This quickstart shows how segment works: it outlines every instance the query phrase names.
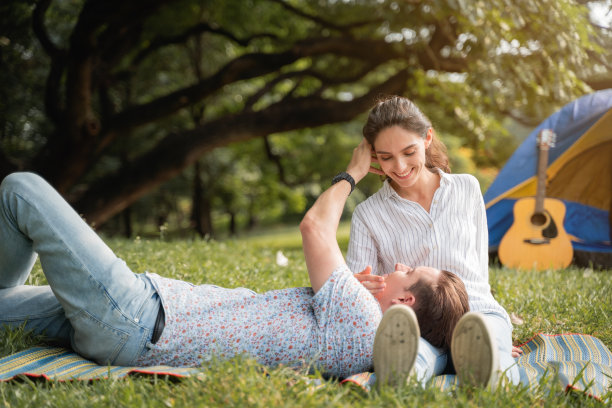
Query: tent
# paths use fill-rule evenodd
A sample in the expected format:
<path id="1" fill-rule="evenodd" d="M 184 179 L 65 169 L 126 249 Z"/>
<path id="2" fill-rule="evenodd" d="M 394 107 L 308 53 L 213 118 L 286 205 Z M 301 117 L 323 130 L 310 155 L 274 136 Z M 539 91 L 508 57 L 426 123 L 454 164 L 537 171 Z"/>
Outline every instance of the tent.
<path id="1" fill-rule="evenodd" d="M 571 240 L 576 260 L 581 257 L 591 261 L 601 259 L 604 267 L 612 267 L 611 217 L 612 203 L 612 88 L 589 94 L 571 102 L 542 122 L 515 151 L 486 192 L 484 198 L 486 207 L 489 233 L 489 251 L 494 256 L 502 238 L 513 222 L 513 206 L 518 198 L 535 196 L 537 183 L 536 170 L 538 153 L 536 138 L 542 129 L 552 129 L 556 134 L 556 145 L 550 149 L 547 174 L 546 196 L 562 200 L 566 208 L 564 227 Z"/>

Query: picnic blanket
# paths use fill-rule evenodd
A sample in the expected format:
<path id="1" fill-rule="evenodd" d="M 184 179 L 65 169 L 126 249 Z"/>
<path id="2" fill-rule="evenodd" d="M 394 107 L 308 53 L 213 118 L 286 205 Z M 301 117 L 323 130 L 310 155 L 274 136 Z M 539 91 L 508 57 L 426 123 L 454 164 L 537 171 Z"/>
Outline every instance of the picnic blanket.
<path id="1" fill-rule="evenodd" d="M 600 399 L 612 390 L 612 353 L 600 340 L 593 336 L 581 334 L 568 334 L 554 335 L 539 334 L 520 346 L 524 353 L 516 359 L 522 384 L 531 387 L 537 386 L 542 376 L 550 374 L 555 375 L 563 389 L 580 391 L 595 398 Z M 40 377 L 54 381 L 91 380 L 124 377 L 131 374 L 150 375 L 163 375 L 178 378 L 203 374 L 200 368 L 185 368 L 164 366 L 144 367 L 101 366 L 83 358 L 71 351 L 63 348 L 47 347 L 34 347 L 0 359 L 0 381 L 7 381 L 19 376 Z M 369 391 L 375 382 L 375 375 L 371 373 L 361 373 L 345 379 L 342 383 L 354 383 Z M 433 378 L 433 385 L 443 390 L 449 389 L 457 384 L 455 375 L 443 375 Z"/>
<path id="2" fill-rule="evenodd" d="M 540 333 L 525 343 L 519 346 L 524 351 L 516 360 L 520 375 L 520 383 L 528 387 L 536 387 L 544 375 L 551 375 L 557 379 L 563 389 L 567 391 L 572 390 L 583 392 L 599 400 L 612 390 L 612 353 L 599 339 L 593 336 L 582 334 L 569 334 L 549 335 Z M 348 382 L 356 384 L 369 391 L 375 382 L 375 373 L 362 373 L 347 378 L 342 382 Z M 446 375 L 435 376 L 432 382 L 433 386 L 445 390 L 457 385 L 456 375 Z"/>
<path id="3" fill-rule="evenodd" d="M 50 347 L 33 347 L 0 359 L 0 381 L 7 381 L 21 375 L 33 378 L 41 377 L 53 381 L 93 380 L 124 377 L 131 374 L 156 375 L 164 375 L 179 378 L 201 374 L 202 370 L 198 368 L 160 366 L 144 367 L 103 366 L 86 359 L 66 348 Z"/>

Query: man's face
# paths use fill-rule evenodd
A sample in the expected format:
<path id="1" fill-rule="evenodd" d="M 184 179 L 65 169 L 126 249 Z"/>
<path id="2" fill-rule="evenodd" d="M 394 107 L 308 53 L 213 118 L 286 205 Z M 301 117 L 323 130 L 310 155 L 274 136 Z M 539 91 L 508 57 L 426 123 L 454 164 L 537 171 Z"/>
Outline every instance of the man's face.
<path id="1" fill-rule="evenodd" d="M 397 304 L 405 304 L 412 307 L 416 300 L 409 288 L 415 284 L 421 279 L 432 283 L 437 281 L 440 275 L 440 270 L 435 268 L 420 266 L 413 268 L 403 264 L 397 263 L 393 272 L 385 275 L 385 280 L 386 286 L 383 291 L 375 295 L 380 304 L 383 313 L 391 306 Z"/>

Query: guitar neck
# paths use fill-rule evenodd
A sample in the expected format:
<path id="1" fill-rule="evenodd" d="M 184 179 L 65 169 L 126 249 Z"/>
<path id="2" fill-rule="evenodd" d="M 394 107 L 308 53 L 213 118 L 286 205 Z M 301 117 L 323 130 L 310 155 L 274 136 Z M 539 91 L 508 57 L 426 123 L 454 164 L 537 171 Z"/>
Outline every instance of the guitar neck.
<path id="1" fill-rule="evenodd" d="M 549 150 L 547 146 L 539 146 L 538 164 L 537 179 L 537 187 L 535 201 L 535 213 L 540 214 L 544 212 L 544 199 L 546 195 L 546 173 L 548 162 L 548 154 Z"/>

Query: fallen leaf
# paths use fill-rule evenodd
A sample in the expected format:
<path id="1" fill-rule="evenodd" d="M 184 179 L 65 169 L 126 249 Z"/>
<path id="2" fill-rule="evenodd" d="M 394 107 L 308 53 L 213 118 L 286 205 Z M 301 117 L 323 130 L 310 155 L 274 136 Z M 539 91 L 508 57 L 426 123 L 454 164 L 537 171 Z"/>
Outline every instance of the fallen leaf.
<path id="1" fill-rule="evenodd" d="M 283 251 L 277 251 L 276 256 L 276 262 L 278 266 L 287 266 L 289 262 L 288 258 L 281 252 Z"/>
<path id="2" fill-rule="evenodd" d="M 525 322 L 524 321 L 521 317 L 514 313 L 511 313 L 510 318 L 511 322 L 515 325 L 521 325 Z"/>

